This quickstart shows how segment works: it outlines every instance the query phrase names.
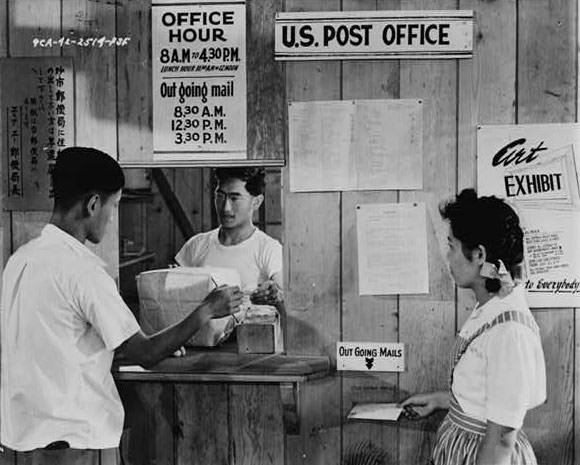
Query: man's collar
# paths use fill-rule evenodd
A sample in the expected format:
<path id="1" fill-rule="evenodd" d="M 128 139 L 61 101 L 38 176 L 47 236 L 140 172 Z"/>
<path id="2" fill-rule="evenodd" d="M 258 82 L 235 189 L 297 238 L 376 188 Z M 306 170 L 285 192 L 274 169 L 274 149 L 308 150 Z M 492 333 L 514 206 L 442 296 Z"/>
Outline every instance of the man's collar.
<path id="1" fill-rule="evenodd" d="M 101 267 L 106 268 L 106 263 L 86 246 L 79 241 L 74 237 L 54 224 L 49 223 L 42 228 L 41 236 L 49 239 L 64 243 L 77 254 L 93 261 Z"/>

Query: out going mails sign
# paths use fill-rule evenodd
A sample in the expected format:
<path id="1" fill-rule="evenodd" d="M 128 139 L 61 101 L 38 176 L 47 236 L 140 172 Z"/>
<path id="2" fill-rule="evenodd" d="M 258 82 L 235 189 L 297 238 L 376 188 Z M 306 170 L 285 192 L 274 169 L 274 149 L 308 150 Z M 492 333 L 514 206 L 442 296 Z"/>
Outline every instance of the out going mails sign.
<path id="1" fill-rule="evenodd" d="M 358 342 L 337 342 L 337 370 L 362 371 L 377 371 L 400 372 L 405 370 L 405 347 L 404 343 L 380 343 Z"/>
<path id="2" fill-rule="evenodd" d="M 473 10 L 441 10 L 439 11 L 371 11 L 303 12 L 277 13 L 275 29 L 275 56 L 277 60 L 290 60 L 416 58 L 466 58 L 472 56 L 473 42 Z"/>

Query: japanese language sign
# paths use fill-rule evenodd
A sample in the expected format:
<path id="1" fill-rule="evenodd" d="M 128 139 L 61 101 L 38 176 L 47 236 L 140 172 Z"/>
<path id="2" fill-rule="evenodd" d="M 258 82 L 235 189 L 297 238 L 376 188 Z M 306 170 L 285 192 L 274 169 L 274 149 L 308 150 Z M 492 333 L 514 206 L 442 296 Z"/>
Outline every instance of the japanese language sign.
<path id="1" fill-rule="evenodd" d="M 71 58 L 50 57 L 5 59 L 0 61 L 0 103 L 2 127 L 5 135 L 2 139 L 3 170 L 4 210 L 52 210 L 53 194 L 51 175 L 58 151 L 74 142 L 74 87 L 72 62 Z"/>

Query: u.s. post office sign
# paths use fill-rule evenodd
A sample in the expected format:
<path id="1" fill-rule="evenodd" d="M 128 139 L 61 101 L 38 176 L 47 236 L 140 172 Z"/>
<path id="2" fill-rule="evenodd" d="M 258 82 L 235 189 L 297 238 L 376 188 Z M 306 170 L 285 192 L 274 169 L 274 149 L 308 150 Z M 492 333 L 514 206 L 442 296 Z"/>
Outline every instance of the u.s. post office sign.
<path id="1" fill-rule="evenodd" d="M 462 58 L 471 57 L 473 48 L 473 10 L 453 10 L 421 11 L 347 11 L 325 12 L 277 12 L 275 24 L 275 59 L 280 60 L 322 60 L 363 59 Z"/>
<path id="2" fill-rule="evenodd" d="M 337 370 L 358 371 L 374 371 L 401 372 L 405 370 L 405 348 L 403 343 L 380 343 L 358 342 L 337 342 Z"/>

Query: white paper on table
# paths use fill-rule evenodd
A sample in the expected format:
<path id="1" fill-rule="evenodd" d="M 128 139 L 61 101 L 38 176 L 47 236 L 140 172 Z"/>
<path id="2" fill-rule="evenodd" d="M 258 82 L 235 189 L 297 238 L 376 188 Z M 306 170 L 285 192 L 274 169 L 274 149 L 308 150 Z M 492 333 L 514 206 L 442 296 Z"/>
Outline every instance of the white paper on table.
<path id="1" fill-rule="evenodd" d="M 147 372 L 150 370 L 147 370 L 138 365 L 121 365 L 123 366 L 119 366 L 119 372 Z"/>
<path id="2" fill-rule="evenodd" d="M 422 124 L 422 102 L 418 100 L 394 100 L 370 100 L 290 102 L 288 109 L 290 191 L 295 192 L 358 190 L 422 189 L 422 157 L 423 147 Z"/>
<path id="3" fill-rule="evenodd" d="M 403 409 L 404 408 L 398 407 L 396 403 L 366 403 L 364 404 L 356 404 L 351 410 L 348 415 L 348 419 L 384 420 L 397 421 Z"/>
<path id="4" fill-rule="evenodd" d="M 424 203 L 400 203 L 396 204 L 366 204 L 357 206 L 357 231 L 359 290 L 359 295 L 406 294 L 428 293 L 429 289 L 426 223 L 426 211 Z"/>

